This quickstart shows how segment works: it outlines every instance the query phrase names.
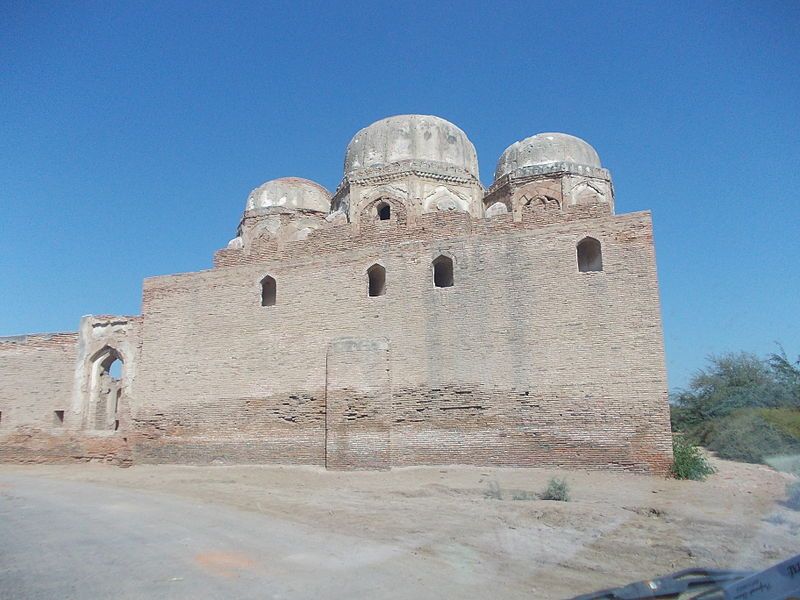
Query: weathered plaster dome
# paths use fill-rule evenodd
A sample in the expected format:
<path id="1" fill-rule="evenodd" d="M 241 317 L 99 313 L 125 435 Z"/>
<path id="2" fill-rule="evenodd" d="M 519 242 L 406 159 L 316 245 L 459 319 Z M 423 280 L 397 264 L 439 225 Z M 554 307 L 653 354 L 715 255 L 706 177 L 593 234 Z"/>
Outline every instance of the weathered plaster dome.
<path id="1" fill-rule="evenodd" d="M 328 213 L 330 209 L 330 192 L 320 185 L 307 179 L 291 177 L 287 177 L 268 181 L 252 191 L 247 199 L 246 210 L 252 210 L 260 208 L 277 207 L 283 207 L 293 209 L 302 209 Z"/>
<path id="2" fill-rule="evenodd" d="M 479 175 L 476 151 L 473 145 L 463 131 L 453 124 L 439 117 L 427 115 L 397 115 L 380 120 L 359 131 L 352 139 L 347 148 L 344 167 L 345 175 L 357 170 L 372 167 L 380 167 L 403 161 L 425 161 L 456 169 L 469 174 L 478 179 Z"/>
<path id="3" fill-rule="evenodd" d="M 597 168 L 601 168 L 599 155 L 592 146 L 580 138 L 565 133 L 540 133 L 514 143 L 505 150 L 498 161 L 495 173 L 496 180 L 518 169 L 526 167 L 556 163 L 569 163 Z"/>

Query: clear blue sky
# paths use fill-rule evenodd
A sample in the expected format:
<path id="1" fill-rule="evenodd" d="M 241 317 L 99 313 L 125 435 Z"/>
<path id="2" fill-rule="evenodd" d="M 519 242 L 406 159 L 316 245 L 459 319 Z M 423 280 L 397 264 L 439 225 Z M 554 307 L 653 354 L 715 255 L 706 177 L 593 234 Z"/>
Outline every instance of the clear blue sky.
<path id="1" fill-rule="evenodd" d="M 709 353 L 745 349 L 764 354 L 781 341 L 792 356 L 800 352 L 800 2 L 679 3 L 333 2 L 252 3 L 156 2 L 2 2 L 0 25 L 0 335 L 76 329 L 81 314 L 138 314 L 143 277 L 209 268 L 213 252 L 233 237 L 248 191 L 266 180 L 283 176 L 305 176 L 333 189 L 340 180 L 344 148 L 356 130 L 392 113 L 427 113 L 445 117 L 464 129 L 477 147 L 484 184 L 490 184 L 495 161 L 509 143 L 543 130 L 575 133 L 593 144 L 615 180 L 618 212 L 653 210 L 670 387 L 682 386 Z"/>

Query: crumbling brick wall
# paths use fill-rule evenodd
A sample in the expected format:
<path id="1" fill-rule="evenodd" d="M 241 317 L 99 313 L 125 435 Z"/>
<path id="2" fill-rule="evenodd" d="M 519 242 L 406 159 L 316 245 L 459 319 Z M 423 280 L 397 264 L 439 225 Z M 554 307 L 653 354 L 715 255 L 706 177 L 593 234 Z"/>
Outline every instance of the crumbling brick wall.
<path id="1" fill-rule="evenodd" d="M 326 463 L 327 348 L 339 338 L 387 339 L 391 403 L 389 461 L 392 465 L 461 463 L 527 466 L 554 465 L 665 471 L 672 456 L 657 283 L 649 212 L 615 216 L 605 207 L 588 207 L 568 213 L 527 210 L 517 222 L 509 215 L 477 220 L 463 214 L 429 214 L 413 226 L 387 222 L 338 226 L 316 231 L 301 242 L 218 252 L 214 270 L 154 278 L 145 281 L 140 365 L 133 389 L 134 459 L 146 461 Z M 577 272 L 575 245 L 587 235 L 602 242 L 604 271 L 595 273 Z M 454 287 L 434 288 L 430 262 L 441 253 L 454 259 Z M 369 297 L 366 270 L 377 261 L 386 268 L 386 295 Z M 261 307 L 259 283 L 268 274 L 277 280 L 277 305 Z M 354 391 L 374 388 L 376 373 L 354 371 Z"/>
<path id="2" fill-rule="evenodd" d="M 664 473 L 672 456 L 655 260 L 649 212 L 614 216 L 607 206 L 594 205 L 558 212 L 543 206 L 481 220 L 459 213 L 427 213 L 414 223 L 377 221 L 323 227 L 298 242 L 255 241 L 249 247 L 219 251 L 212 270 L 145 280 L 142 317 L 89 317 L 82 320 L 79 333 L 0 338 L 0 460 L 90 460 L 211 463 L 285 463 L 327 465 L 333 468 L 386 468 L 393 465 L 452 464 L 617 468 Z M 124 410 L 116 428 L 98 430 L 92 388 L 98 365 L 118 355 L 124 362 Z M 576 244 L 589 235 L 602 243 L 603 271 L 583 273 L 577 269 Z M 431 262 L 442 254 L 453 260 L 453 287 L 435 288 Z M 384 295 L 369 296 L 367 270 L 378 262 L 386 271 Z M 262 307 L 260 283 L 269 274 L 277 283 L 276 304 Z M 64 410 L 63 426 L 54 414 Z"/>
<path id="3" fill-rule="evenodd" d="M 54 333 L 16 336 L 0 338 L 0 461 L 34 461 L 63 456 L 67 437 L 64 420 L 69 419 L 69 407 L 75 376 L 75 357 L 78 337 L 76 333 Z"/>
<path id="4" fill-rule="evenodd" d="M 60 426 L 55 415 L 55 411 L 64 411 L 66 419 L 75 376 L 75 364 L 77 341 L 77 333 L 53 333 L 16 336 L 0 338 L 0 433 L 18 427 L 26 427 L 49 430 L 55 426 Z"/>
<path id="5" fill-rule="evenodd" d="M 82 460 L 95 460 L 125 464 L 130 463 L 127 436 L 129 416 L 129 388 L 135 374 L 135 358 L 138 353 L 138 317 L 98 316 L 82 318 L 78 333 L 40 334 L 0 338 L 0 462 L 52 462 Z M 93 397 L 92 380 L 97 374 L 95 366 L 112 346 L 116 350 L 114 355 L 125 359 L 123 381 L 110 387 L 121 390 L 115 404 L 119 409 L 116 415 L 107 414 L 110 407 Z M 96 417 L 99 412 L 113 424 L 100 428 Z M 114 417 L 122 427 L 113 427 Z"/>

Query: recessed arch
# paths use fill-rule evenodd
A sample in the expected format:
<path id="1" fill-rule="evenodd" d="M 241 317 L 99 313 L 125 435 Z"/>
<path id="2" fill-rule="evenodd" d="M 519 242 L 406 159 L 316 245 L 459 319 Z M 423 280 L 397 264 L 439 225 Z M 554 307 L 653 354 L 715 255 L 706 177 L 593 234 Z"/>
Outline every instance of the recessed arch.
<path id="1" fill-rule="evenodd" d="M 574 186 L 569 193 L 571 205 L 586 205 L 606 201 L 605 195 L 601 189 L 596 185 L 592 184 L 591 182 L 583 181 Z"/>
<path id="2" fill-rule="evenodd" d="M 364 223 L 373 223 L 386 222 L 402 224 L 406 222 L 406 214 L 405 201 L 396 195 L 391 194 L 386 190 L 379 190 L 374 194 L 360 201 L 356 210 L 359 215 L 358 221 Z"/>
<path id="3" fill-rule="evenodd" d="M 469 200 L 446 186 L 438 186 L 422 200 L 423 213 L 434 212 L 470 212 L 470 205 Z"/>
<path id="4" fill-rule="evenodd" d="M 261 291 L 261 306 L 275 306 L 277 299 L 277 282 L 272 276 L 267 275 L 260 281 Z"/>
<path id="5" fill-rule="evenodd" d="M 433 277 L 434 286 L 438 288 L 452 287 L 454 285 L 453 266 L 453 260 L 448 256 L 444 255 L 440 255 L 432 261 Z"/>
<path id="6" fill-rule="evenodd" d="M 113 368 L 115 376 L 118 374 L 117 379 L 121 379 L 123 375 L 123 371 L 125 360 L 121 352 L 111 345 L 106 345 L 93 354 L 89 361 L 91 365 L 97 367 L 99 370 L 111 372 Z"/>
<path id="7" fill-rule="evenodd" d="M 585 237 L 578 243 L 576 248 L 577 252 L 577 260 L 579 272 L 596 272 L 603 271 L 602 249 L 600 241 L 592 237 Z"/>
<path id="8" fill-rule="evenodd" d="M 497 201 L 490 205 L 485 211 L 485 217 L 490 218 L 508 213 L 509 211 L 507 204 L 501 201 Z"/>
<path id="9" fill-rule="evenodd" d="M 368 283 L 368 295 L 371 297 L 381 296 L 385 295 L 386 287 L 386 269 L 380 264 L 376 263 L 369 267 L 367 271 Z"/>
<path id="10" fill-rule="evenodd" d="M 122 353 L 115 347 L 107 345 L 94 353 L 87 363 L 89 376 L 89 425 L 98 430 L 118 430 L 120 406 L 124 394 L 126 373 L 126 362 Z"/>

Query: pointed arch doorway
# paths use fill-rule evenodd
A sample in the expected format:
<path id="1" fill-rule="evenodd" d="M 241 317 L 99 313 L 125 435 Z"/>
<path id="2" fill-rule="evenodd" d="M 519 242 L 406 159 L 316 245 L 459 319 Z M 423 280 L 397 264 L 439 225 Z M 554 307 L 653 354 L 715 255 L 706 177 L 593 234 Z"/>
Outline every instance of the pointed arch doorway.
<path id="1" fill-rule="evenodd" d="M 90 428 L 97 430 L 107 430 L 114 431 L 119 429 L 120 423 L 119 415 L 124 394 L 125 362 L 121 353 L 116 349 L 110 346 L 105 346 L 93 356 L 90 362 L 90 381 L 88 415 L 88 424 Z"/>

